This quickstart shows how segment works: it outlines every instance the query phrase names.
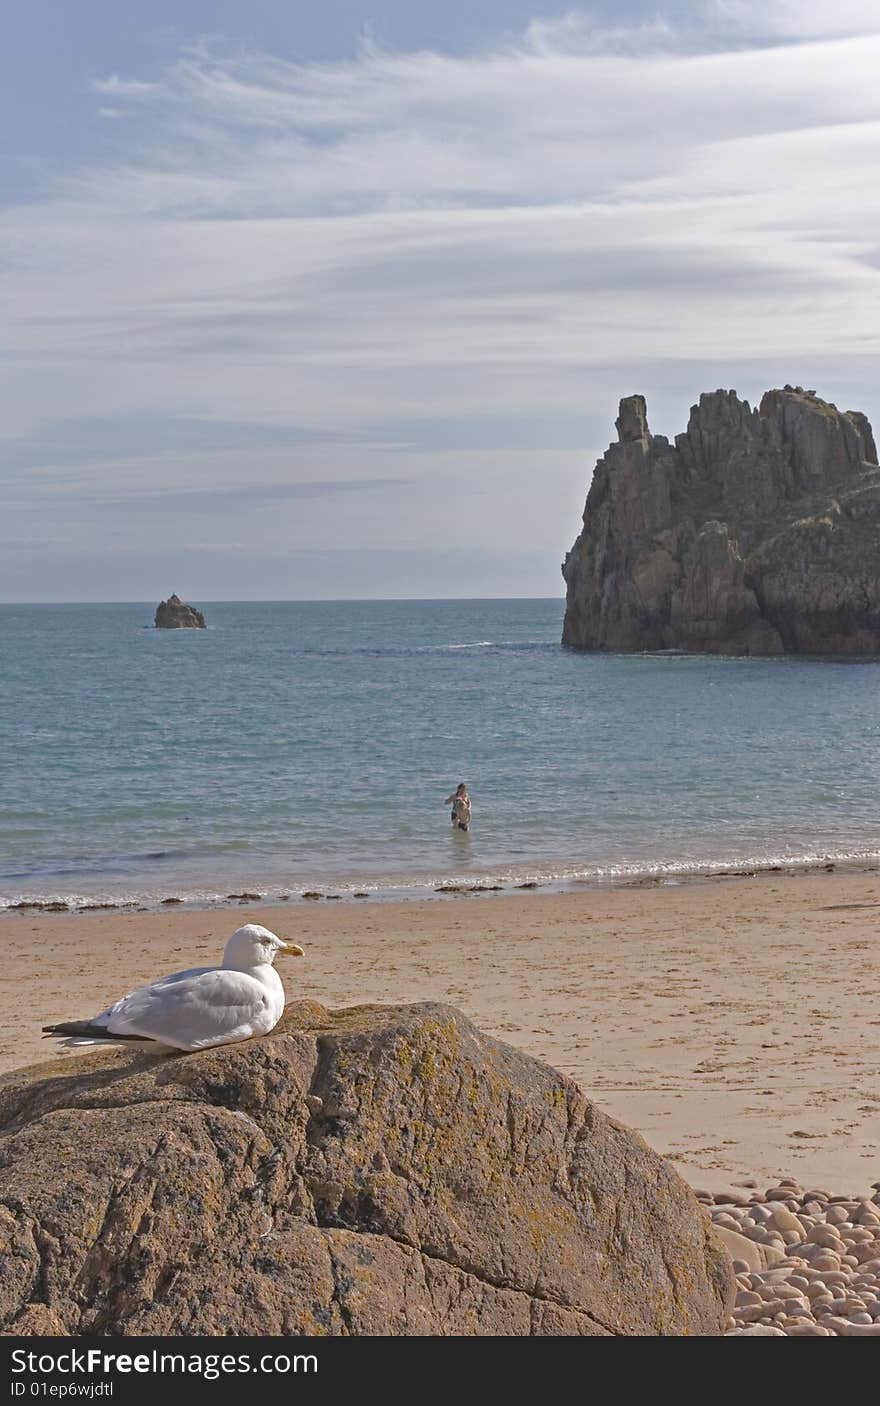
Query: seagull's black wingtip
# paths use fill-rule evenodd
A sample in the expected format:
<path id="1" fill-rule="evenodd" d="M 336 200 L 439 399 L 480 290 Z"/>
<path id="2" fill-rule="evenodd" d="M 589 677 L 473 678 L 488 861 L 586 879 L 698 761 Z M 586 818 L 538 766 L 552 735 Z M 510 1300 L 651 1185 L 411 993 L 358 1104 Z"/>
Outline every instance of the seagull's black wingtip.
<path id="1" fill-rule="evenodd" d="M 70 1021 L 44 1026 L 42 1030 L 44 1037 L 53 1036 L 78 1037 L 110 1041 L 115 1040 L 123 1042 L 129 1042 L 136 1041 L 152 1043 L 148 1038 L 135 1035 L 118 1035 L 108 1031 L 105 1027 L 89 1021 Z"/>

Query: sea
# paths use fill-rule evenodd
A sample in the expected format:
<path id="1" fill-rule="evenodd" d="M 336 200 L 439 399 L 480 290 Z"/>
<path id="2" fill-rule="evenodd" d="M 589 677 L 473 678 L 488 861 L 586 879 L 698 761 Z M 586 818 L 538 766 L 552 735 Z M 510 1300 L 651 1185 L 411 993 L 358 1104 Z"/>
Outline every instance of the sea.
<path id="1" fill-rule="evenodd" d="M 169 899 L 207 907 L 243 893 L 303 902 L 302 895 L 424 897 L 440 888 L 675 883 L 721 872 L 880 863 L 880 662 L 573 653 L 559 646 L 564 604 L 560 599 L 207 603 L 207 630 L 157 631 L 151 604 L 0 606 L 0 908 L 28 902 L 157 906 Z M 444 800 L 462 780 L 470 790 L 474 816 L 469 833 L 453 830 Z"/>

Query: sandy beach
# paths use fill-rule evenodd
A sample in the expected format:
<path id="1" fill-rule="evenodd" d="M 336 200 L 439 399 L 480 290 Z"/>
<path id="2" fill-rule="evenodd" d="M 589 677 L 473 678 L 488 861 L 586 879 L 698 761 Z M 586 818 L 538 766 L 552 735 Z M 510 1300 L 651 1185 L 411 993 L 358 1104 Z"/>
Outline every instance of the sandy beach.
<path id="1" fill-rule="evenodd" d="M 746 1176 L 767 1184 L 786 1175 L 842 1193 L 860 1193 L 880 1176 L 880 1098 L 876 1076 L 880 1051 L 880 874 L 846 874 L 723 880 L 687 886 L 546 894 L 463 895 L 416 903 L 332 902 L 153 913 L 16 914 L 0 921 L 5 958 L 0 998 L 0 1067 L 3 1071 L 51 1057 L 57 1047 L 39 1036 L 42 1023 L 94 1013 L 131 986 L 177 968 L 214 961 L 235 925 L 255 920 L 304 945 L 307 958 L 286 971 L 288 999 L 306 995 L 330 1006 L 439 999 L 460 1008 L 481 1027 L 568 1072 L 608 1112 L 635 1128 L 697 1187 L 720 1188 Z"/>

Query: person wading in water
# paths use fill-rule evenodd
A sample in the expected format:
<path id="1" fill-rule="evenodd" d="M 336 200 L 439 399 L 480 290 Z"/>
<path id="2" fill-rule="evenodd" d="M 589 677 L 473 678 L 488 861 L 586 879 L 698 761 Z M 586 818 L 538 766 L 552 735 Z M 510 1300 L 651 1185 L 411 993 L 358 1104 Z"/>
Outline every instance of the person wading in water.
<path id="1" fill-rule="evenodd" d="M 471 801 L 465 783 L 461 782 L 453 794 L 446 798 L 444 804 L 452 804 L 451 820 L 452 826 L 464 831 L 468 831 L 471 818 Z"/>

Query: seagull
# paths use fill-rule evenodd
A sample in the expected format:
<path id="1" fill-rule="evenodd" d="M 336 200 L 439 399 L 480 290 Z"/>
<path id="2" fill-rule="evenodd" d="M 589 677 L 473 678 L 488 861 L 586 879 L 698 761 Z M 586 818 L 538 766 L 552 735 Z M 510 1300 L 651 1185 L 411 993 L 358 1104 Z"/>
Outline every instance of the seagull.
<path id="1" fill-rule="evenodd" d="M 226 944 L 221 966 L 181 970 L 130 992 L 90 1020 L 62 1022 L 42 1028 L 45 1036 L 72 1037 L 70 1043 L 97 1043 L 107 1040 L 138 1040 L 189 1052 L 240 1041 L 270 1032 L 280 1020 L 285 1004 L 284 988 L 273 964 L 278 955 L 304 956 L 302 946 L 286 942 L 261 925 L 249 923 L 235 931 Z"/>

